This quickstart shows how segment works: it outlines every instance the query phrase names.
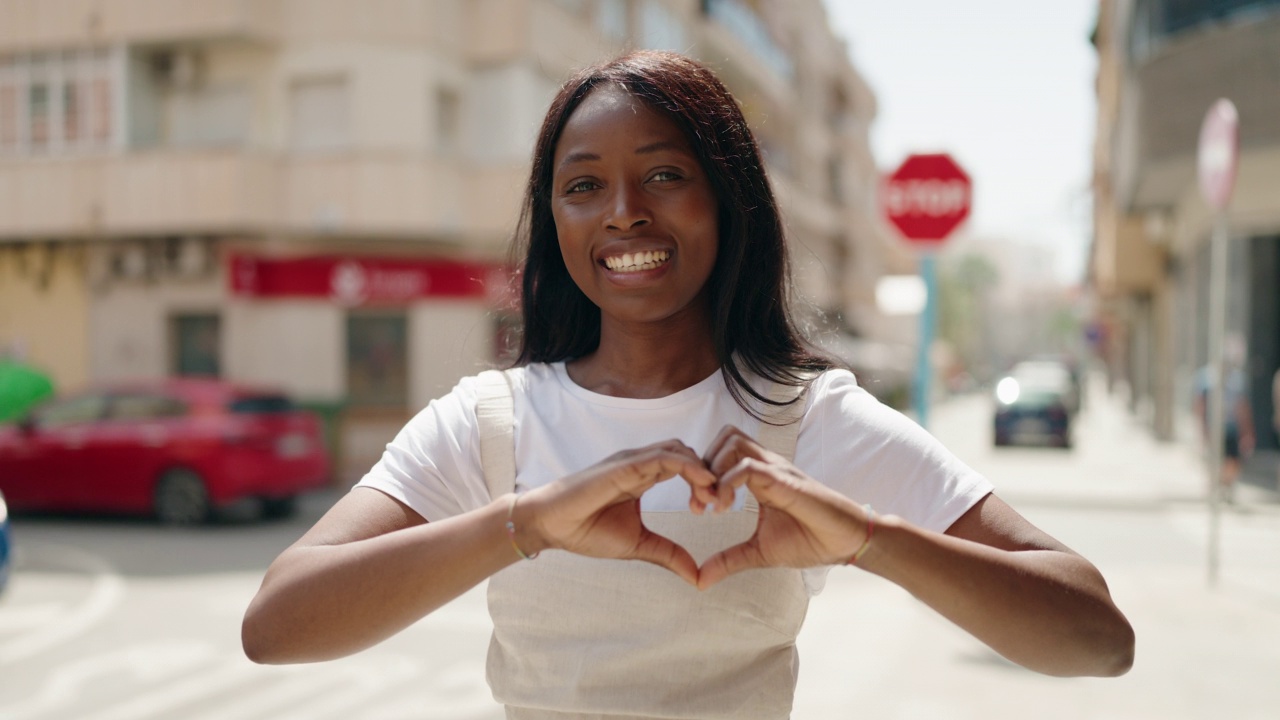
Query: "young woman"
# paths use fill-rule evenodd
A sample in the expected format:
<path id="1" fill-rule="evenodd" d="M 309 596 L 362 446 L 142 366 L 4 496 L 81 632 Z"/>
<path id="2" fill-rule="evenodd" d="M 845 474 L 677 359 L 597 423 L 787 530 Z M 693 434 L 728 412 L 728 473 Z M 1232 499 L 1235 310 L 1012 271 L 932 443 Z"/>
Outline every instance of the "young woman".
<path id="1" fill-rule="evenodd" d="M 522 350 L 516 366 L 499 379 L 468 378 L 413 418 L 366 477 L 272 565 L 243 622 L 243 644 L 250 659 L 268 663 L 308 662 L 348 655 L 383 640 L 488 578 L 494 629 L 487 672 L 493 692 L 512 718 L 626 717 L 786 718 L 790 711 L 796 676 L 795 640 L 809 599 L 830 569 L 871 572 L 896 583 L 1015 663 L 1052 675 L 1119 675 L 1130 667 L 1135 639 L 1096 568 L 997 499 L 988 483 L 917 426 L 862 391 L 850 373 L 806 349 L 789 315 L 785 237 L 755 141 L 732 97 L 708 69 L 675 53 L 637 53 L 582 72 L 560 88 L 538 136 L 518 239 L 524 244 Z"/>

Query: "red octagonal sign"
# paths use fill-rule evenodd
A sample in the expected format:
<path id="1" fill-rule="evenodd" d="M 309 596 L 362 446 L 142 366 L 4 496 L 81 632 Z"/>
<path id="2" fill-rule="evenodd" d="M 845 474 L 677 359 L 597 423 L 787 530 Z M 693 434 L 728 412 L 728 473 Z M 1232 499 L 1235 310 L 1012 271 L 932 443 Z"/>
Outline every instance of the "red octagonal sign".
<path id="1" fill-rule="evenodd" d="M 900 230 L 903 237 L 914 244 L 939 245 L 969 216 L 972 190 L 970 178 L 947 153 L 911 155 L 885 180 L 882 191 L 882 203 L 887 219 Z"/>

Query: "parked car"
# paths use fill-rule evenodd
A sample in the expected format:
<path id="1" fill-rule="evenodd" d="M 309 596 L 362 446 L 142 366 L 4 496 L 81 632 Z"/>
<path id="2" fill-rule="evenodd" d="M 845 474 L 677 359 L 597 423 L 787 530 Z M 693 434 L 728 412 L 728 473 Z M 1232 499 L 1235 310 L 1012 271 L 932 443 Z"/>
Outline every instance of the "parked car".
<path id="1" fill-rule="evenodd" d="M 298 409 L 283 393 L 208 379 L 174 379 L 154 382 L 118 384 L 93 388 L 40 405 L 15 426 L 0 427 L 0 486 L 13 510 L 74 511 L 153 514 L 166 524 L 190 524 L 204 521 L 213 510 L 249 498 L 260 499 L 265 516 L 282 516 L 293 512 L 298 495 L 326 484 L 331 468 L 318 416 Z"/>
<path id="2" fill-rule="evenodd" d="M 11 534 L 7 507 L 4 495 L 0 491 L 0 595 L 3 595 L 8 583 L 12 567 Z"/>
<path id="3" fill-rule="evenodd" d="M 994 424 L 994 445 L 999 446 L 1028 443 L 1054 445 L 1065 448 L 1071 448 L 1074 410 L 1077 406 L 1076 385 L 1070 369 L 1060 363 L 1049 361 L 1034 361 L 1016 364 L 996 385 Z"/>

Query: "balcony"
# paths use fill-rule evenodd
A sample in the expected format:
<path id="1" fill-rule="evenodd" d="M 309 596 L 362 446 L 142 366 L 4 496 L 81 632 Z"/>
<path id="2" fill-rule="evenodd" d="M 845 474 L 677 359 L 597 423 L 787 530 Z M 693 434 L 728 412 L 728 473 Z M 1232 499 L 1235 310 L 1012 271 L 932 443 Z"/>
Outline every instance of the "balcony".
<path id="1" fill-rule="evenodd" d="M 1274 48 L 1280 47 L 1280 12 L 1259 19 L 1224 25 L 1208 25 L 1180 34 L 1161 45 L 1133 67 L 1132 78 L 1137 88 L 1137 101 L 1126 106 L 1122 120 L 1132 125 L 1127 135 L 1133 142 L 1134 151 L 1116 167 L 1116 177 L 1124 179 L 1118 189 L 1124 205 L 1137 209 L 1174 205 L 1195 179 L 1195 157 L 1200 125 L 1208 108 L 1218 97 L 1230 98 L 1236 105 L 1241 119 L 1240 140 L 1242 155 L 1268 147 L 1280 146 L 1280 124 L 1273 119 L 1280 116 L 1280 62 Z"/>
<path id="2" fill-rule="evenodd" d="M 275 3 L 246 0 L 70 0 L 9 0 L 0 4 L 0 48 L 26 49 L 32 47 L 77 47 L 88 41 L 103 43 L 165 41 L 184 39 L 266 36 L 274 25 Z"/>
<path id="3" fill-rule="evenodd" d="M 465 171 L 453 161 L 392 153 L 345 153 L 309 156 L 285 156 L 253 152 L 208 150 L 204 151 L 159 151 L 114 155 L 0 160 L 0 242 L 36 238 L 68 238 L 105 236 L 281 232 L 459 240 L 474 238 L 496 245 L 504 243 L 517 214 L 522 172 L 517 167 Z"/>

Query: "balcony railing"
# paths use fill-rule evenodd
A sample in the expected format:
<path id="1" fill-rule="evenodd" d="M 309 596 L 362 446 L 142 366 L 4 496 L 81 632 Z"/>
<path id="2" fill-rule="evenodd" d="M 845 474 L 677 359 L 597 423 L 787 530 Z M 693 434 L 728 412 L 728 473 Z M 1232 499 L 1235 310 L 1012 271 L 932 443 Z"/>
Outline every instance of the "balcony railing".
<path id="1" fill-rule="evenodd" d="M 748 6 L 739 0 L 703 0 L 704 11 L 707 16 L 727 29 L 737 38 L 761 61 L 782 79 L 789 81 L 794 78 L 794 64 L 790 56 L 775 40 L 763 20 Z"/>
<path id="2" fill-rule="evenodd" d="M 114 155 L 19 158 L 0 161 L 0 242 L 42 237 L 65 238 L 102 236 L 284 231 L 305 234 L 338 234 L 441 239 L 488 238 L 497 243 L 506 238 L 519 207 L 521 171 L 518 167 L 476 171 L 446 159 L 389 153 L 357 153 L 286 155 L 239 150 L 193 150 L 189 151 L 152 151 Z"/>

